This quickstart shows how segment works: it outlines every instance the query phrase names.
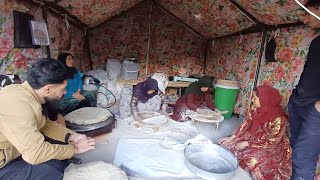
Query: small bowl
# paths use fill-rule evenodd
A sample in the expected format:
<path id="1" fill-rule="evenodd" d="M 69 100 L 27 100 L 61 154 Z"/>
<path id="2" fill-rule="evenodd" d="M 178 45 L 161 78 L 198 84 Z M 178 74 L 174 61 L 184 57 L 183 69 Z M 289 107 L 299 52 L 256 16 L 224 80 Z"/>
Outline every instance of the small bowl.
<path id="1" fill-rule="evenodd" d="M 225 148 L 219 145 L 215 144 L 190 144 L 185 148 L 184 152 L 185 160 L 185 164 L 191 172 L 200 177 L 204 179 L 211 180 L 229 180 L 235 175 L 235 171 L 238 169 L 239 165 L 238 161 L 234 154 Z"/>

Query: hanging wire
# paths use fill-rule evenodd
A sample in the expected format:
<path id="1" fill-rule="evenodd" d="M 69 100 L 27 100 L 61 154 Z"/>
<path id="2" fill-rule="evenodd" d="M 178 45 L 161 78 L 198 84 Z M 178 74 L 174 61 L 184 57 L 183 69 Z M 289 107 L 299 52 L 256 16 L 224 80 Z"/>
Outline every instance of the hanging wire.
<path id="1" fill-rule="evenodd" d="M 279 35 L 281 31 L 281 29 L 276 25 L 275 25 L 277 28 L 276 32 L 275 30 L 274 38 L 277 38 Z"/>
<path id="2" fill-rule="evenodd" d="M 307 8 L 300 2 L 298 1 L 300 0 L 295 0 L 297 4 L 303 8 L 303 9 L 313 16 L 319 20 L 320 20 L 320 17 L 312 12 Z"/>
<path id="3" fill-rule="evenodd" d="M 66 27 L 69 31 L 70 27 L 70 23 L 69 23 L 67 14 L 64 14 L 64 19 L 66 26 Z"/>
<path id="4" fill-rule="evenodd" d="M 239 43 L 240 45 L 243 41 L 243 36 L 240 32 L 240 39 Z"/>
<path id="5" fill-rule="evenodd" d="M 117 101 L 115 95 L 108 89 L 102 85 L 98 84 L 98 85 L 95 83 L 89 83 L 96 86 L 99 87 L 97 88 L 101 87 L 105 89 L 106 91 L 107 92 L 108 92 L 113 96 L 114 100 L 114 101 L 111 105 L 107 106 L 104 106 L 100 104 L 102 103 L 97 104 L 103 108 L 109 108 L 113 106 Z M 109 98 L 107 94 L 106 96 L 106 93 L 101 92 L 97 92 L 97 94 L 103 94 L 107 99 L 107 104 L 109 104 Z"/>

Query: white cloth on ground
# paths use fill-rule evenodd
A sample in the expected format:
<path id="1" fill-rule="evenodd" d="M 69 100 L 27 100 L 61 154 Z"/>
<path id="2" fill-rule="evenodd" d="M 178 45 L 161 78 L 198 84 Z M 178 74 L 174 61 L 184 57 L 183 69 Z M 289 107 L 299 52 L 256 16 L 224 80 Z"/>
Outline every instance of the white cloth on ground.
<path id="1" fill-rule="evenodd" d="M 184 147 L 190 143 L 212 143 L 210 139 L 202 135 L 199 135 L 195 137 L 184 142 L 180 139 L 176 139 L 175 143 L 169 142 L 164 140 L 156 139 L 121 139 L 118 144 L 113 164 L 122 168 L 127 174 L 131 176 L 135 176 L 151 178 L 162 178 L 171 177 L 188 178 L 192 178 L 197 177 L 184 165 L 184 153 L 183 151 Z M 172 159 L 174 159 L 174 163 L 173 163 Z"/>

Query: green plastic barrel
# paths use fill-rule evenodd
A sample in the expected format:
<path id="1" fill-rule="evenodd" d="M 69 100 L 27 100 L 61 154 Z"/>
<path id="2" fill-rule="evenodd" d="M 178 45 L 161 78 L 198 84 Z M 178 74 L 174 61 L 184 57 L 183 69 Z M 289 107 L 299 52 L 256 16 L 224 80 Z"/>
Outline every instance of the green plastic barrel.
<path id="1" fill-rule="evenodd" d="M 228 111 L 228 113 L 223 114 L 224 118 L 226 119 L 230 119 L 232 116 L 234 107 L 237 97 L 238 92 L 240 87 L 228 86 L 216 84 L 215 87 L 215 98 L 214 100 L 216 108 L 222 111 Z"/>

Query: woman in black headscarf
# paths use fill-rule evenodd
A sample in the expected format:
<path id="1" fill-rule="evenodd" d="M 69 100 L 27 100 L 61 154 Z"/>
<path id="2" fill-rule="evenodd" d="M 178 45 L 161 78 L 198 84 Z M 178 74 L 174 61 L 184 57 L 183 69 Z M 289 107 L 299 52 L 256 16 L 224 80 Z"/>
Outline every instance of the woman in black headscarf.
<path id="1" fill-rule="evenodd" d="M 162 105 L 161 109 L 164 114 L 166 112 L 167 102 L 165 96 L 159 89 L 157 80 L 150 78 L 149 78 L 143 82 L 139 83 L 134 87 L 131 102 L 131 112 L 134 117 L 135 120 L 139 120 L 141 119 L 138 114 L 138 112 L 137 105 L 139 101 L 142 103 L 146 103 L 155 96 L 158 95 L 159 95 L 162 101 Z"/>
<path id="2" fill-rule="evenodd" d="M 66 88 L 66 93 L 60 101 L 59 103 L 59 107 L 62 112 L 63 116 L 70 112 L 77 109 L 84 107 L 89 107 L 93 105 L 94 103 L 94 96 L 92 92 L 86 91 L 83 90 L 83 84 L 82 80 L 83 74 L 74 67 L 74 62 L 73 57 L 71 54 L 67 53 L 63 53 L 58 56 L 58 60 L 63 64 L 64 64 L 69 74 L 68 84 Z"/>

